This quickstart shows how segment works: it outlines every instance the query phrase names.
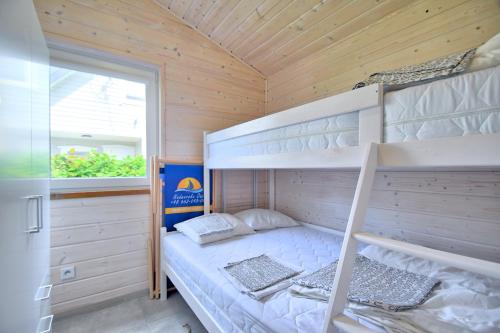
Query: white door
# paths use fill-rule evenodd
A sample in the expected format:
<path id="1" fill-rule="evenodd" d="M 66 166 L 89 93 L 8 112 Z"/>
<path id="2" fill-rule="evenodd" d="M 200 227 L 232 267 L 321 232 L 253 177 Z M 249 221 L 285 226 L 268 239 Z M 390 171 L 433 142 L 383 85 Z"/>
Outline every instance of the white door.
<path id="1" fill-rule="evenodd" d="M 0 271 L 0 332 L 28 333 L 46 330 L 48 323 L 39 319 L 44 316 L 42 309 L 48 300 L 38 300 L 45 296 L 49 289 L 39 288 L 48 282 L 44 280 L 48 273 L 49 249 L 48 192 L 48 118 L 49 114 L 48 91 L 48 55 L 33 4 L 28 0 L 5 0 L 0 2 Z"/>

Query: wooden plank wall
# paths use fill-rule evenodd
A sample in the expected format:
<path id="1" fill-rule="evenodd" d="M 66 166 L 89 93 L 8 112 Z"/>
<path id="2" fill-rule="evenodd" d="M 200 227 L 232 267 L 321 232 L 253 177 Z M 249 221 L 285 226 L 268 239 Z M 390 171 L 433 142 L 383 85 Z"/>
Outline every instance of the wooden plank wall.
<path id="1" fill-rule="evenodd" d="M 265 79 L 256 71 L 233 57 L 209 40 L 187 26 L 150 0 L 34 0 L 46 38 L 57 42 L 88 48 L 155 65 L 159 68 L 161 79 L 161 111 L 164 115 L 162 127 L 165 139 L 166 159 L 195 162 L 202 160 L 202 131 L 207 130 L 216 130 L 264 115 L 265 93 Z M 52 201 L 53 226 L 52 275 L 54 283 L 53 312 L 58 313 L 107 300 L 141 289 L 146 289 L 146 246 L 149 205 L 147 195 Z M 69 263 L 76 263 L 77 280 L 63 283 L 59 282 L 59 267 Z M 243 205 L 244 197 L 240 197 L 238 205 Z"/>
<path id="2" fill-rule="evenodd" d="M 56 314 L 103 301 L 147 288 L 147 252 L 146 241 L 149 236 L 150 213 L 149 204 L 149 195 L 131 195 L 110 197 L 57 200 L 51 201 L 51 220 L 52 224 L 51 241 L 51 276 L 54 287 L 52 294 L 52 311 Z M 60 269 L 68 265 L 75 265 L 76 279 L 60 281 Z"/>
<path id="3" fill-rule="evenodd" d="M 166 158 L 171 160 L 198 161 L 202 155 L 202 130 L 216 130 L 264 115 L 265 103 L 265 79 L 252 68 L 242 63 L 215 44 L 174 17 L 151 0 L 34 0 L 44 33 L 48 38 L 65 43 L 92 48 L 156 65 L 160 68 L 162 80 L 162 110 L 165 116 L 163 126 L 166 138 Z"/>
<path id="4" fill-rule="evenodd" d="M 268 101 L 265 112 L 272 113 L 345 91 L 350 90 L 355 83 L 362 80 L 372 73 L 383 70 L 392 69 L 404 65 L 421 62 L 479 45 L 500 31 L 500 3 L 496 0 L 419 0 L 407 5 L 369 25 L 358 30 L 352 28 L 344 30 L 342 26 L 329 36 L 320 36 L 301 49 L 282 54 L 279 61 L 267 64 L 260 69 L 264 72 L 271 70 L 275 73 L 268 76 Z"/>
<path id="5" fill-rule="evenodd" d="M 500 262 L 500 172 L 377 172 L 366 221 L 366 229 L 378 234 L 404 240 L 438 249 Z M 276 209 L 288 214 L 294 218 L 303 221 L 339 230 L 345 230 L 358 176 L 357 172 L 321 170 L 278 170 L 276 174 Z"/>
<path id="6" fill-rule="evenodd" d="M 364 79 L 371 73 L 413 63 L 417 63 L 479 45 L 500 31 L 500 3 L 496 0 L 417 0 L 359 30 L 338 28 L 337 33 L 314 40 L 301 49 L 294 49 L 290 54 L 283 54 L 280 62 L 272 62 L 259 69 L 265 71 L 275 71 L 268 78 L 266 113 L 272 113 L 349 90 L 355 83 Z M 368 229 L 386 235 L 437 248 L 475 256 L 500 262 L 500 210 L 499 173 L 485 172 L 387 172 L 378 174 L 373 192 L 368 215 Z M 357 173 L 322 171 L 278 171 L 276 177 L 276 207 L 297 219 L 330 227 L 341 230 L 345 227 L 354 192 Z"/>
<path id="7" fill-rule="evenodd" d="M 254 205 L 259 208 L 268 208 L 268 174 L 267 170 L 258 170 L 254 172 L 253 170 L 225 170 L 218 172 L 219 185 L 220 193 L 218 211 L 230 213 L 236 213 L 242 210 L 254 208 Z M 254 185 L 255 178 L 255 187 Z"/>

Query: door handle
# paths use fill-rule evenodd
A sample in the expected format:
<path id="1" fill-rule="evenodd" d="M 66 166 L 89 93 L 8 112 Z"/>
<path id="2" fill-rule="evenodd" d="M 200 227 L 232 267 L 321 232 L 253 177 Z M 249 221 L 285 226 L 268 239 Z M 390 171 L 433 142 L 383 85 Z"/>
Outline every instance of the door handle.
<path id="1" fill-rule="evenodd" d="M 36 196 L 37 204 L 37 224 L 39 228 L 39 230 L 43 229 L 43 195 L 38 195 Z"/>
<path id="2" fill-rule="evenodd" d="M 27 196 L 23 198 L 27 200 L 28 200 L 28 209 L 29 207 L 29 203 L 33 200 L 37 201 L 36 202 L 36 225 L 31 225 L 26 229 L 26 233 L 38 233 L 43 227 L 43 195 L 30 195 L 32 196 Z"/>

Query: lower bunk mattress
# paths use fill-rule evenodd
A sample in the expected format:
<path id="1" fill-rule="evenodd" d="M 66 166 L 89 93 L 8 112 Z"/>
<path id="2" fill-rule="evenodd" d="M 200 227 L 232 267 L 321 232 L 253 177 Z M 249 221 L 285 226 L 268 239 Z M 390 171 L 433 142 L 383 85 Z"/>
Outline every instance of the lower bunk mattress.
<path id="1" fill-rule="evenodd" d="M 169 233 L 162 240 L 166 263 L 184 283 L 225 332 L 321 332 L 327 305 L 323 302 L 291 296 L 287 290 L 283 290 L 262 301 L 255 300 L 239 292 L 218 270 L 229 262 L 234 262 L 264 253 L 311 272 L 324 266 L 338 258 L 342 241 L 340 237 L 304 226 L 258 232 L 254 234 L 201 246 L 176 231 Z M 488 278 L 368 245 L 360 251 L 363 255 L 394 267 L 432 276 L 442 281 L 439 287 L 435 288 L 427 301 L 416 309 L 399 312 L 391 312 L 376 308 L 350 303 L 345 313 L 367 326 L 377 331 L 402 332 L 499 332 L 500 322 L 500 281 Z"/>

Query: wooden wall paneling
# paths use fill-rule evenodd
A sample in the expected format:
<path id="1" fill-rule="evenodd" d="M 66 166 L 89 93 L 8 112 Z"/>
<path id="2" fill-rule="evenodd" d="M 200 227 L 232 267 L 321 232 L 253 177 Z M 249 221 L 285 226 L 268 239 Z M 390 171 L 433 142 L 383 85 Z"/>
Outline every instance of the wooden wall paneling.
<path id="1" fill-rule="evenodd" d="M 96 304 L 104 302 L 124 296 L 145 290 L 147 287 L 147 282 L 141 282 L 114 289 L 107 290 L 103 292 L 79 298 L 77 298 L 64 302 L 56 303 L 51 306 L 52 313 L 56 314 L 65 313 L 67 314 L 72 313 L 81 313 L 80 309 L 85 308 L 89 308 L 92 304 Z"/>
<path id="2" fill-rule="evenodd" d="M 382 235 L 405 240 L 422 245 L 500 262 L 500 248 L 498 242 L 500 231 L 500 209 L 497 204 L 500 200 L 500 172 L 477 171 L 479 172 L 377 172 L 367 215 L 366 230 Z M 277 170 L 276 175 L 276 205 L 278 209 L 299 220 L 340 230 L 345 228 L 357 178 L 357 172 Z"/>
<path id="3" fill-rule="evenodd" d="M 198 117 L 208 114 L 218 120 L 219 126 L 211 129 L 220 129 L 233 119 L 251 119 L 264 114 L 265 82 L 262 76 L 227 53 L 205 37 L 199 34 L 150 0 L 145 1 L 117 0 L 108 1 L 68 0 L 35 1 L 45 34 L 53 40 L 89 47 L 159 65 L 164 69 L 162 77 L 162 96 L 165 115 L 165 130 L 168 134 L 173 127 L 169 121 L 169 115 L 189 112 Z M 202 129 L 192 131 L 190 136 L 173 141 L 166 139 L 167 159 L 195 160 L 201 157 L 201 137 Z M 184 128 L 194 128 L 188 123 L 184 123 Z"/>
<path id="4" fill-rule="evenodd" d="M 55 42 L 93 49 L 155 65 L 160 69 L 162 126 L 167 135 L 161 147 L 166 147 L 164 158 L 183 161 L 201 161 L 201 140 L 203 129 L 215 130 L 263 115 L 265 107 L 265 80 L 259 73 L 230 55 L 214 43 L 192 29 L 151 0 L 140 1 L 130 0 L 36 0 L 35 4 L 46 37 Z M 62 200 L 53 201 L 52 210 L 53 231 L 52 258 L 52 275 L 56 277 L 62 265 L 75 264 L 77 275 L 76 280 L 64 282 L 56 280 L 59 292 L 68 296 L 56 297 L 53 306 L 54 313 L 59 313 L 147 288 L 146 259 L 147 242 L 149 231 L 146 225 L 150 215 L 149 196 L 132 196 Z M 212 8 L 238 2 L 222 0 L 214 2 L 197 0 L 186 2 L 185 14 L 205 22 L 212 18 Z M 162 5 L 185 6 L 181 0 L 166 1 Z M 125 280 L 126 273 L 134 272 L 137 279 Z M 110 277 L 116 277 L 118 282 L 112 285 Z M 101 282 L 106 288 L 96 289 Z M 130 261 L 124 261 L 130 255 Z"/>
<path id="5" fill-rule="evenodd" d="M 146 243 L 147 235 L 139 234 L 140 235 L 129 236 L 106 240 L 101 240 L 63 246 L 52 247 L 51 250 L 52 265 L 62 265 L 103 257 L 115 255 L 122 253 L 140 250 L 146 248 Z"/>
<path id="6" fill-rule="evenodd" d="M 418 25 L 426 20 L 441 15 L 451 8 L 456 7 L 456 2 L 438 0 L 434 3 L 428 3 L 420 1 L 399 10 L 387 17 L 365 28 L 354 33 L 346 39 L 337 40 L 329 45 L 324 46 L 329 48 L 319 54 L 311 55 L 298 59 L 293 68 L 304 76 L 306 73 L 306 66 L 318 65 L 323 61 L 325 68 L 327 61 L 329 65 L 340 60 L 343 60 L 342 56 L 346 56 L 348 52 L 352 53 L 364 49 L 366 53 L 370 53 L 370 47 L 384 48 L 384 39 L 390 43 L 397 42 L 399 39 L 404 38 L 404 34 L 410 32 L 419 33 Z M 281 84 L 286 83 L 287 71 L 281 71 L 271 76 L 273 79 L 269 84 L 271 88 Z M 350 65 L 356 65 L 352 58 L 350 58 Z M 312 76 L 316 71 L 308 73 Z M 341 53 L 331 53 L 337 51 Z M 288 54 L 288 58 L 293 57 Z M 283 64 L 283 68 L 288 67 Z M 343 44 L 344 48 L 339 47 Z M 336 58 L 329 58 L 333 56 Z"/>
<path id="7" fill-rule="evenodd" d="M 183 18 L 186 13 L 191 5 L 193 1 L 194 0 L 174 0 L 170 3 L 169 7 L 171 11 L 177 14 L 177 16 Z"/>
<path id="8" fill-rule="evenodd" d="M 253 208 L 255 203 L 256 207 L 263 208 L 268 208 L 268 189 L 267 182 L 268 180 L 267 171 L 260 170 L 256 171 L 255 176 L 256 183 L 254 188 L 254 170 L 223 170 L 223 176 L 219 178 L 222 180 L 221 186 L 219 192 L 222 194 L 220 211 L 223 211 L 229 213 L 235 213 L 247 209 Z"/>
<path id="9" fill-rule="evenodd" d="M 260 45 L 287 26 L 292 21 L 294 21 L 302 16 L 302 15 L 322 2 L 319 0 L 296 0 L 282 10 L 271 20 L 262 26 L 247 39 L 234 47 L 233 52 L 243 58 L 245 60 L 252 50 Z"/>
<path id="10" fill-rule="evenodd" d="M 78 273 L 76 279 L 71 281 L 72 282 L 79 280 L 102 275 L 119 271 L 123 271 L 142 266 L 146 263 L 147 253 L 145 249 L 135 251 L 128 252 L 111 256 L 83 261 L 74 263 L 75 269 Z M 60 268 L 64 266 L 58 265 L 51 268 L 51 280 L 54 285 L 66 283 L 60 279 Z"/>
<path id="11" fill-rule="evenodd" d="M 104 301 L 108 297 L 120 295 L 126 291 L 136 291 L 140 287 L 147 288 L 147 240 L 150 234 L 150 218 L 149 195 L 123 196 L 53 200 L 51 207 L 52 230 L 51 241 L 51 275 L 54 285 L 54 293 L 52 298 L 53 312 L 58 313 L 68 311 L 75 307 L 89 305 L 98 299 Z M 67 265 L 75 265 L 76 278 L 64 281 L 60 280 L 60 269 Z"/>
<path id="12" fill-rule="evenodd" d="M 149 205 L 149 195 L 141 195 L 139 196 L 127 196 L 113 197 L 93 198 L 62 200 L 56 200 L 52 202 L 51 220 L 53 228 L 74 226 L 98 223 L 108 221 L 120 222 L 133 220 L 134 221 L 140 220 L 148 217 Z M 131 198 L 134 198 L 134 205 L 130 205 Z M 92 214 L 87 213 L 92 212 Z"/>
<path id="13" fill-rule="evenodd" d="M 241 1 L 237 0 L 217 0 L 216 2 L 210 9 L 206 14 L 204 18 L 197 24 L 197 28 L 205 33 L 209 37 L 211 37 L 212 32 L 220 23 L 236 6 Z"/>
<path id="14" fill-rule="evenodd" d="M 277 53 L 282 46 L 290 42 L 295 36 L 299 35 L 308 30 L 310 26 L 321 21 L 325 17 L 331 14 L 330 8 L 339 9 L 350 1 L 345 0 L 340 1 L 330 1 L 319 3 L 310 10 L 302 15 L 301 17 L 290 23 L 284 28 L 260 45 L 259 45 L 247 55 L 247 60 L 255 66 L 255 64 L 262 63 L 261 59 L 271 57 Z"/>
<path id="15" fill-rule="evenodd" d="M 281 71 L 269 76 L 267 112 L 273 112 L 331 95 L 350 89 L 354 83 L 363 79 L 370 73 L 411 63 L 416 63 L 476 46 L 489 38 L 500 30 L 500 5 L 494 1 L 450 1 L 438 2 L 420 1 L 383 18 L 366 29 L 343 40 L 322 51 L 308 56 Z"/>
<path id="16" fill-rule="evenodd" d="M 176 0 L 155 0 L 156 3 L 160 6 L 164 8 L 171 9 L 171 7 L 172 3 Z"/>
<path id="17" fill-rule="evenodd" d="M 240 1 L 233 9 L 230 14 L 225 17 L 224 18 L 211 33 L 211 38 L 219 43 L 219 45 L 225 46 L 222 42 L 232 31 L 236 29 L 255 11 L 259 4 L 260 4 L 261 0 L 248 0 L 244 1 Z"/>
<path id="18" fill-rule="evenodd" d="M 65 228 L 58 228 L 53 231 L 51 235 L 52 238 L 51 243 L 53 247 L 71 244 L 88 242 L 89 241 L 110 239 L 120 237 L 129 236 L 142 233 L 148 233 L 150 220 L 146 219 L 142 219 L 136 221 L 132 220 L 116 223 L 103 223 L 88 225 Z"/>
<path id="19" fill-rule="evenodd" d="M 256 7 L 255 11 L 241 24 L 228 35 L 221 43 L 228 49 L 231 50 L 237 45 L 244 41 L 267 22 L 283 9 L 289 5 L 294 0 L 266 0 Z"/>
<path id="20" fill-rule="evenodd" d="M 186 19 L 193 22 L 197 22 L 196 26 L 205 17 L 207 13 L 216 2 L 216 0 L 194 0 L 191 4 L 190 8 L 188 10 L 184 15 Z"/>
<path id="21" fill-rule="evenodd" d="M 52 298 L 55 304 L 83 297 L 92 295 L 97 293 L 124 287 L 128 285 L 147 281 L 146 280 L 146 266 L 140 266 L 124 271 L 120 271 L 89 278 L 57 285 L 53 287 Z"/>
<path id="22" fill-rule="evenodd" d="M 263 57 L 254 60 L 257 66 L 269 74 L 275 73 L 291 64 L 340 41 L 353 34 L 363 30 L 372 24 L 401 8 L 408 6 L 413 1 L 409 0 L 402 1 L 398 0 L 394 1 L 373 2 L 363 1 L 358 2 L 352 1 L 314 25 L 309 29 L 299 34 L 287 43 L 278 46 L 273 53 L 268 53 L 268 57 Z"/>
<path id="23" fill-rule="evenodd" d="M 269 174 L 267 170 L 256 170 L 256 191 L 257 189 L 256 198 L 256 206 L 259 208 L 269 208 L 269 188 L 268 184 L 269 180 Z"/>

